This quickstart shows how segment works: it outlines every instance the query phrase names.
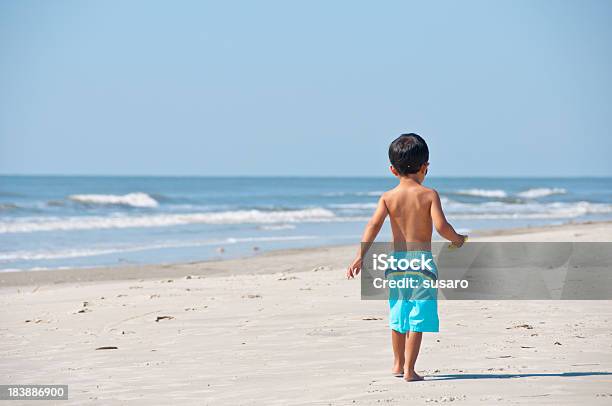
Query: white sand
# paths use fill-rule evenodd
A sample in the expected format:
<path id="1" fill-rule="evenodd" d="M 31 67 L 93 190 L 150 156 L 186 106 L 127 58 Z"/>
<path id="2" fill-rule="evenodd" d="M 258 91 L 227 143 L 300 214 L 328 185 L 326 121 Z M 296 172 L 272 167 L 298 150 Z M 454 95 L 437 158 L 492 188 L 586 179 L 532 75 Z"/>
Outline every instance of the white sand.
<path id="1" fill-rule="evenodd" d="M 441 333 L 425 335 L 417 370 L 428 376 L 425 382 L 407 383 L 390 375 L 391 357 L 386 301 L 360 301 L 359 281 L 345 281 L 343 269 L 354 254 L 355 246 L 273 252 L 253 258 L 182 265 L 111 269 L 17 273 L 0 275 L 1 384 L 69 384 L 70 400 L 56 404 L 250 404 L 273 405 L 306 404 L 431 404 L 453 402 L 459 404 L 612 404 L 612 301 L 440 301 Z M 555 227 L 482 237 L 487 239 L 521 241 L 612 241 L 612 223 Z M 95 350 L 102 346 L 117 346 L 116 350 Z M 158 316 L 174 317 L 155 322 Z"/>

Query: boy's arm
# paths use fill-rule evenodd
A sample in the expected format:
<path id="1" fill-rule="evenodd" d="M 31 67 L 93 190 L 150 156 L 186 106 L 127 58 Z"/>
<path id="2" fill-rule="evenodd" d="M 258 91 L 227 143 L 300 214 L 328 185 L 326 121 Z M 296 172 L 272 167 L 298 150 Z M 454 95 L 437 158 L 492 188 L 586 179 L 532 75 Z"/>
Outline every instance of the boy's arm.
<path id="1" fill-rule="evenodd" d="M 360 271 L 362 258 L 370 247 L 382 227 L 387 216 L 388 212 L 383 196 L 379 200 L 376 210 L 368 222 L 361 238 L 361 242 L 357 257 L 353 261 L 347 270 L 346 275 L 349 279 L 357 275 Z"/>
<path id="2" fill-rule="evenodd" d="M 431 214 L 433 223 L 438 233 L 444 238 L 452 242 L 456 247 L 461 247 L 465 241 L 466 236 L 458 234 L 451 225 L 447 221 L 443 211 L 439 195 L 434 189 L 433 191 L 433 197 L 431 207 Z"/>

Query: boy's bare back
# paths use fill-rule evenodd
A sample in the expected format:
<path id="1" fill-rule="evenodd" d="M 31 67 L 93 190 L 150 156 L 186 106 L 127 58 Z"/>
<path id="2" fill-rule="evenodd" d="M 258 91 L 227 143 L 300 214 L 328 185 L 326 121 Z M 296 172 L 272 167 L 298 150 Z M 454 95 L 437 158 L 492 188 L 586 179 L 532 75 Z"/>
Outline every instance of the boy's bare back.
<path id="1" fill-rule="evenodd" d="M 393 234 L 393 241 L 396 243 L 430 243 L 432 236 L 432 217 L 431 213 L 432 203 L 435 197 L 434 191 L 415 182 L 401 182 L 397 187 L 384 193 L 382 198 L 387 209 Z"/>

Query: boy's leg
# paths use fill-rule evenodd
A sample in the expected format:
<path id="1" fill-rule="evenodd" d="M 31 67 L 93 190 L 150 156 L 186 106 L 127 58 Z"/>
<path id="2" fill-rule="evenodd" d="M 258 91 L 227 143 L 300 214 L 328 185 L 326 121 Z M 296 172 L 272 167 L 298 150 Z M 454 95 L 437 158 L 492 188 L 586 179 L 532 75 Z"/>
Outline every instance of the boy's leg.
<path id="1" fill-rule="evenodd" d="M 411 331 L 411 332 L 406 333 L 407 339 L 406 341 L 405 356 L 404 379 L 407 381 L 413 381 L 424 380 L 421 376 L 416 373 L 414 369 L 420 348 L 422 339 L 422 332 Z"/>
<path id="2" fill-rule="evenodd" d="M 404 372 L 405 356 L 405 348 L 406 334 L 397 331 L 392 329 L 392 345 L 394 357 L 394 362 L 392 372 L 394 374 L 401 374 Z"/>

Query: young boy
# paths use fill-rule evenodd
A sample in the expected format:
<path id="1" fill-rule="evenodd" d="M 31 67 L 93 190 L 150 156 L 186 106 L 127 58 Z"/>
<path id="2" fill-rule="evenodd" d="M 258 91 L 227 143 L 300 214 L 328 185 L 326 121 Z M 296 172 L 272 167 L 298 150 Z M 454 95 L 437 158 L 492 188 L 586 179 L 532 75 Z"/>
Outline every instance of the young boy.
<path id="1" fill-rule="evenodd" d="M 457 247 L 461 247 L 467 237 L 457 233 L 445 218 L 438 193 L 434 190 L 422 185 L 428 170 L 429 162 L 429 149 L 423 138 L 416 134 L 411 133 L 402 135 L 392 142 L 389 148 L 390 170 L 399 180 L 398 186 L 384 193 L 379 200 L 378 205 L 363 234 L 360 251 L 347 270 L 347 278 L 354 278 L 361 270 L 363 257 L 380 230 L 387 216 L 390 217 L 394 246 L 408 247 L 403 254 L 410 255 L 418 252 L 419 256 L 424 254 L 431 258 L 432 224 L 438 233 Z M 438 332 L 437 300 L 425 300 L 399 299 L 389 297 L 390 311 L 389 322 L 392 332 L 392 342 L 394 361 L 392 372 L 396 375 L 403 374 L 405 381 L 419 381 L 424 379 L 414 370 L 421 343 L 423 332 Z M 438 274 L 434 265 L 433 272 Z"/>

